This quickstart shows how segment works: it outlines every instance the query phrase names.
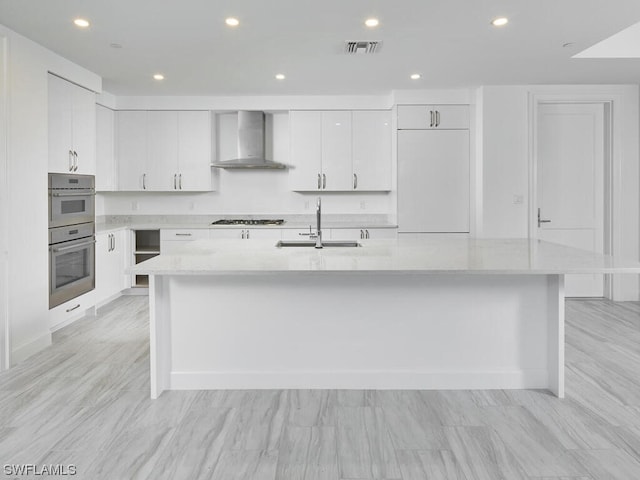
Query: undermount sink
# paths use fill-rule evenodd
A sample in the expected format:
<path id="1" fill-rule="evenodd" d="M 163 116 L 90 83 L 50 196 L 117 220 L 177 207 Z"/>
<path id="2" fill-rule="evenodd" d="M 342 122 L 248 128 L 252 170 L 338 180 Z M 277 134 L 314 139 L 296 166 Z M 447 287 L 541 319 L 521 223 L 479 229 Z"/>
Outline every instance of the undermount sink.
<path id="1" fill-rule="evenodd" d="M 278 241 L 276 245 L 277 248 L 288 247 L 316 247 L 316 241 Z M 361 247 L 362 245 L 355 241 L 323 241 L 322 244 L 323 247 Z"/>

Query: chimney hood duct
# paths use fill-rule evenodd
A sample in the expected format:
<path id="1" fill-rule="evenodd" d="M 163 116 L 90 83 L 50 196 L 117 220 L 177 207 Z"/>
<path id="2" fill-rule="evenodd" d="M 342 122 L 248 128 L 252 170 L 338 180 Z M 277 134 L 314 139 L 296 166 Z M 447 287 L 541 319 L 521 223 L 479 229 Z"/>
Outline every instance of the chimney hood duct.
<path id="1" fill-rule="evenodd" d="M 288 167 L 284 164 L 265 159 L 265 116 L 263 111 L 238 111 L 238 158 L 229 160 L 212 163 L 212 167 L 231 169 L 283 169 Z"/>

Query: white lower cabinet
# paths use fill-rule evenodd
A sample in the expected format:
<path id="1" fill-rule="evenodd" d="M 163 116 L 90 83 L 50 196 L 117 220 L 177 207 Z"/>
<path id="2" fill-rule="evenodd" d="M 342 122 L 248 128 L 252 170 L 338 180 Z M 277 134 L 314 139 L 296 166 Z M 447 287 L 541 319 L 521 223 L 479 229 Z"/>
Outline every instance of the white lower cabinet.
<path id="1" fill-rule="evenodd" d="M 173 254 L 184 253 L 186 247 L 192 242 L 196 240 L 207 239 L 209 238 L 209 229 L 162 229 L 160 232 L 160 250 L 162 254 L 169 255 Z"/>
<path id="2" fill-rule="evenodd" d="M 337 229 L 331 229 L 331 240 L 344 240 L 377 239 L 393 239 L 397 238 L 397 229 L 393 228 L 341 228 Z"/>
<path id="3" fill-rule="evenodd" d="M 127 244 L 128 230 L 120 230 L 112 232 L 104 232 L 96 235 L 96 273 L 95 304 L 98 306 L 110 300 L 128 287 L 128 277 L 124 272 L 126 264 L 127 254 L 128 249 Z"/>
<path id="4" fill-rule="evenodd" d="M 68 301 L 49 310 L 49 323 L 51 331 L 57 330 L 67 325 L 89 313 L 93 313 L 93 309 L 96 303 L 96 291 L 94 290 Z"/>

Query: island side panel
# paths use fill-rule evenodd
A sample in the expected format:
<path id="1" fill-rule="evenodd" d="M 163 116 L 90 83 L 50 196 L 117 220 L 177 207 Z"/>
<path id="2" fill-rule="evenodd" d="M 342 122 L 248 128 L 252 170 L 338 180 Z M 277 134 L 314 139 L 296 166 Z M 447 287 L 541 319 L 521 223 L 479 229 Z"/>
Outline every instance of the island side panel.
<path id="1" fill-rule="evenodd" d="M 150 339 L 150 373 L 151 399 L 157 399 L 163 391 L 170 388 L 171 352 L 171 339 L 169 294 L 167 282 L 163 276 L 150 275 L 149 280 Z"/>
<path id="2" fill-rule="evenodd" d="M 549 339 L 548 343 L 549 369 L 549 388 L 554 394 L 560 398 L 564 398 L 565 376 L 565 305 L 564 282 L 564 275 L 548 275 L 548 309 L 548 325 Z"/>
<path id="3" fill-rule="evenodd" d="M 154 288 L 170 299 L 171 359 L 171 389 L 283 388 L 457 389 L 514 388 L 556 388 L 557 382 L 550 384 L 549 325 L 550 303 L 557 305 L 557 295 L 551 295 L 547 275 L 383 274 L 317 273 L 181 276 L 164 277 L 169 292 Z"/>

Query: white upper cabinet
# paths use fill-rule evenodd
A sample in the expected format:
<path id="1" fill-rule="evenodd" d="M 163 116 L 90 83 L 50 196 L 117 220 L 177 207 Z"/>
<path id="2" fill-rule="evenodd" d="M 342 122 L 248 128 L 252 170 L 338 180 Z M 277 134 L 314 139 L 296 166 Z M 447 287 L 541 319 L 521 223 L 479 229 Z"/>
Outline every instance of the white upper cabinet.
<path id="1" fill-rule="evenodd" d="M 179 111 L 178 117 L 178 189 L 188 191 L 205 191 L 212 190 L 212 174 L 210 165 L 212 157 L 211 122 L 211 113 L 207 111 Z"/>
<path id="2" fill-rule="evenodd" d="M 116 140 L 120 190 L 177 191 L 212 191 L 211 170 L 211 134 L 210 113 L 205 111 L 119 111 L 117 115 L 117 133 Z"/>
<path id="3" fill-rule="evenodd" d="M 352 113 L 348 111 L 330 111 L 322 113 L 322 189 L 330 191 L 345 191 L 352 190 L 352 121 Z"/>
<path id="4" fill-rule="evenodd" d="M 118 174 L 118 190 L 127 191 L 135 191 L 146 190 L 147 184 L 146 174 L 147 170 L 147 111 L 117 111 L 116 116 L 116 155 Z"/>
<path id="5" fill-rule="evenodd" d="M 322 112 L 312 111 L 291 111 L 290 116 L 290 161 L 292 166 L 289 170 L 289 176 L 290 188 L 295 191 L 307 191 L 320 190 L 322 186 Z"/>
<path id="6" fill-rule="evenodd" d="M 391 123 L 391 113 L 387 111 L 354 111 L 352 121 L 352 143 L 353 190 L 366 191 L 391 191 L 391 138 L 392 134 Z"/>
<path id="7" fill-rule="evenodd" d="M 155 191 L 169 191 L 178 189 L 177 179 L 178 171 L 178 114 L 174 111 L 147 111 L 147 166 L 146 175 L 147 189 Z"/>
<path id="8" fill-rule="evenodd" d="M 363 191 L 390 190 L 391 178 L 391 140 L 390 113 L 385 111 L 292 111 L 290 115 L 291 161 L 293 165 L 289 172 L 290 188 L 295 191 Z"/>
<path id="9" fill-rule="evenodd" d="M 117 183 L 115 155 L 115 111 L 101 105 L 96 105 L 96 191 L 113 191 L 117 189 Z"/>
<path id="10" fill-rule="evenodd" d="M 466 105 L 400 105 L 397 110 L 398 121 L 397 126 L 398 130 L 409 129 L 469 129 L 469 107 Z"/>
<path id="11" fill-rule="evenodd" d="M 48 82 L 49 153 L 49 171 L 59 173 L 96 174 L 96 114 L 95 93 L 71 83 L 49 73 Z"/>

